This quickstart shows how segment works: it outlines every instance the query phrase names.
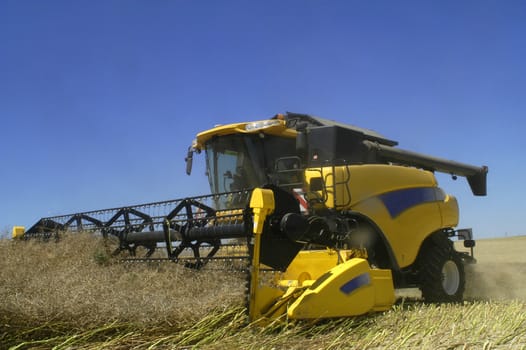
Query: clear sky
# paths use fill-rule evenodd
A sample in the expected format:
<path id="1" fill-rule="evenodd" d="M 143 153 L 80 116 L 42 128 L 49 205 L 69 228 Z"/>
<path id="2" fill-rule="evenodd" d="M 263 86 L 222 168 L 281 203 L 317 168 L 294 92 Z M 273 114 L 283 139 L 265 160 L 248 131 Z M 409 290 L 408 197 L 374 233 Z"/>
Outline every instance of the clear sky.
<path id="1" fill-rule="evenodd" d="M 487 197 L 473 197 L 465 180 L 439 176 L 441 187 L 458 197 L 461 208 L 461 227 L 473 227 L 478 238 L 526 234 L 525 214 L 526 88 L 526 1 L 276 1 L 36 1 L 0 0 L 0 231 L 14 225 L 31 225 L 41 217 L 209 193 L 201 156 L 196 159 L 192 178 L 184 173 L 184 155 L 195 134 L 216 124 L 263 119 L 285 111 L 307 113 L 371 129 L 399 142 L 401 148 L 473 164 L 489 166 Z"/>

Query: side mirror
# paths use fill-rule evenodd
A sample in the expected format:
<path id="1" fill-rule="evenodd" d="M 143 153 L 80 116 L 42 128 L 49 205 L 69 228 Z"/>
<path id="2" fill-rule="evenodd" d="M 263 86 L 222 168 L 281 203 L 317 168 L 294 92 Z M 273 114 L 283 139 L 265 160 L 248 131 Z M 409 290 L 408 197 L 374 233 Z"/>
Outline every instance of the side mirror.
<path id="1" fill-rule="evenodd" d="M 475 247 L 475 241 L 471 239 L 467 240 L 464 240 L 464 247 L 468 248 L 472 248 Z"/>
<path id="2" fill-rule="evenodd" d="M 471 227 L 466 229 L 460 229 L 456 230 L 456 236 L 457 236 L 459 240 L 468 240 L 468 241 L 473 239 L 473 235 Z"/>
<path id="3" fill-rule="evenodd" d="M 188 149 L 187 157 L 185 158 L 186 166 L 186 174 L 189 175 L 191 174 L 193 162 L 193 156 L 194 150 L 192 146 L 191 145 Z"/>

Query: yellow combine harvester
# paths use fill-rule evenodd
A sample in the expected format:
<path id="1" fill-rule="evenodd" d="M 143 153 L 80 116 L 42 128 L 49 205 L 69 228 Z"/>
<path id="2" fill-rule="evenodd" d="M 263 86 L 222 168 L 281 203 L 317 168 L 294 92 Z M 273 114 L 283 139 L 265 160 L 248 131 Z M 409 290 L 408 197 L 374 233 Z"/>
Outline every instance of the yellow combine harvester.
<path id="1" fill-rule="evenodd" d="M 472 254 L 474 243 L 470 229 L 456 230 L 459 214 L 457 200 L 438 187 L 434 171 L 466 177 L 474 195 L 486 195 L 486 176 L 489 168 L 469 165 L 399 149 L 397 143 L 372 131 L 304 114 L 286 113 L 267 120 L 218 126 L 198 134 L 188 152 L 186 171 L 190 175 L 194 154 L 205 152 L 207 173 L 211 188 L 211 195 L 45 218 L 41 219 L 26 232 L 18 226 L 13 233 L 18 237 L 47 239 L 66 231 L 95 231 L 106 237 L 117 237 L 119 242 L 115 254 L 125 251 L 135 260 L 164 259 L 180 262 L 191 268 L 201 268 L 212 260 L 243 260 L 248 262 L 242 269 L 249 271 L 248 308 L 251 320 L 280 318 L 303 319 L 350 316 L 389 309 L 395 301 L 395 288 L 418 287 L 426 301 L 445 302 L 462 300 L 465 285 L 464 264 L 474 262 Z M 457 252 L 450 239 L 456 235 L 472 253 Z M 153 255 L 158 247 L 167 253 L 160 258 Z M 145 254 L 140 257 L 138 248 L 146 248 Z"/>

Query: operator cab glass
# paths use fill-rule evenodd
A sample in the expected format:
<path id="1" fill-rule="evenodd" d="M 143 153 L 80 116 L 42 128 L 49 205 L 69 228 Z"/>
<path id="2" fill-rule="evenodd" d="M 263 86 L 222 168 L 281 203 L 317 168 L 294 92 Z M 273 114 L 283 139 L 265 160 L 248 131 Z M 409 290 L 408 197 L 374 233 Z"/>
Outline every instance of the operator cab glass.
<path id="1" fill-rule="evenodd" d="M 235 134 L 216 137 L 207 142 L 205 147 L 206 151 L 207 173 L 212 193 L 217 194 L 235 191 L 248 190 L 271 183 L 276 184 L 276 167 L 281 167 L 285 164 L 295 163 L 291 166 L 299 167 L 299 161 L 294 161 L 296 152 L 294 139 L 261 134 Z M 233 207 L 235 204 L 221 202 L 218 209 Z"/>

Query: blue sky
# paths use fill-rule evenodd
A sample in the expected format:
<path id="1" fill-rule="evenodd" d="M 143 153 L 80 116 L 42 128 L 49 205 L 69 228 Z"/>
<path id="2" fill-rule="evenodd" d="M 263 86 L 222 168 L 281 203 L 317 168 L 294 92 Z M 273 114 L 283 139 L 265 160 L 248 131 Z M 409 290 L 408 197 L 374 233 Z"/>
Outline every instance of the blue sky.
<path id="1" fill-rule="evenodd" d="M 464 179 L 455 182 L 446 176 L 439 176 L 440 185 L 460 199 L 462 227 L 473 227 L 478 237 L 526 234 L 524 216 L 526 128 L 526 3 L 522 1 L 93 1 L 2 1 L 0 8 L 0 231 L 14 225 L 32 225 L 39 217 L 209 193 L 201 158 L 197 158 L 192 177 L 185 176 L 183 157 L 195 134 L 216 124 L 261 119 L 286 111 L 308 113 L 372 129 L 398 141 L 402 148 L 490 168 L 487 197 L 473 197 Z"/>

